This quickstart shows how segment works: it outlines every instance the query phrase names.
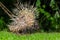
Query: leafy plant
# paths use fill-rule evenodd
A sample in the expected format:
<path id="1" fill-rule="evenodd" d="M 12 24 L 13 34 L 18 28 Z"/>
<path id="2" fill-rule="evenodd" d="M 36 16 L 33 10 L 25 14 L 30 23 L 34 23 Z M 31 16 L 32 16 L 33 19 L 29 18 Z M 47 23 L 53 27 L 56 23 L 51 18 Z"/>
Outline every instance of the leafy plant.
<path id="1" fill-rule="evenodd" d="M 37 13 L 39 20 L 39 24 L 41 28 L 42 26 L 42 29 L 46 31 L 51 31 L 49 30 L 54 31 L 55 31 L 59 29 L 60 27 L 59 28 L 60 24 L 60 20 L 59 22 L 60 17 L 59 12 L 59 7 L 55 1 L 56 0 L 51 0 L 49 4 L 49 5 L 45 5 L 45 3 L 42 7 L 41 4 L 44 3 L 40 1 L 42 0 L 37 0 L 36 4 L 37 10 L 38 13 Z M 54 11 L 50 11 L 52 12 L 55 11 L 54 14 L 55 15 L 51 15 L 49 11 L 45 11 L 47 10 L 45 8 L 48 6 Z M 47 1 L 48 0 L 46 0 L 46 1 Z M 49 9 L 48 8 L 48 10 L 49 10 Z"/>
<path id="2" fill-rule="evenodd" d="M 1 31 L 4 27 L 4 23 L 5 24 L 2 17 L 0 19 L 0 29 Z"/>

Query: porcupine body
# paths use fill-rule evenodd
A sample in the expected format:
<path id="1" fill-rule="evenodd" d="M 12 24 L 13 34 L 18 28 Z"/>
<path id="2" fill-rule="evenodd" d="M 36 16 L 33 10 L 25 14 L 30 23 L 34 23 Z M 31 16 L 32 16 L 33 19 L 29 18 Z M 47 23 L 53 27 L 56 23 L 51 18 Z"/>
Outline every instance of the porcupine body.
<path id="1" fill-rule="evenodd" d="M 35 15 L 34 11 L 35 13 L 35 8 L 32 7 L 34 6 L 30 6 L 28 7 L 22 6 L 24 4 L 21 4 L 21 9 L 21 10 L 16 9 L 18 8 L 13 9 L 13 13 L 17 16 L 11 20 L 13 20 L 13 22 L 11 22 L 9 26 L 9 30 L 13 32 L 17 32 L 22 31 L 27 29 L 31 30 L 29 29 L 34 29 L 34 25 L 36 21 L 35 20 Z"/>

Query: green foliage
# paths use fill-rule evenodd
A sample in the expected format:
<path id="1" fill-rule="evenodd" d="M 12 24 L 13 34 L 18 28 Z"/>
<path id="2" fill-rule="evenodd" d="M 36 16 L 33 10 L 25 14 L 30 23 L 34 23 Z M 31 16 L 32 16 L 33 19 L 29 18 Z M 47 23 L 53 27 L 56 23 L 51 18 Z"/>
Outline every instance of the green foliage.
<path id="1" fill-rule="evenodd" d="M 50 6 L 52 9 L 57 11 L 59 9 L 57 3 L 56 4 L 55 0 L 51 0 L 50 5 Z"/>
<path id="2" fill-rule="evenodd" d="M 6 26 L 4 20 L 3 22 L 3 17 L 1 17 L 0 20 L 0 30 L 3 30 Z"/>
<path id="3" fill-rule="evenodd" d="M 40 3 L 41 5 L 40 0 L 37 0 L 36 5 L 38 7 L 40 7 Z"/>
<path id="4" fill-rule="evenodd" d="M 60 20 L 59 22 L 60 18 L 59 11 L 59 7 L 55 1 L 56 0 L 51 0 L 49 4 L 50 8 L 52 8 L 53 11 L 50 12 L 56 11 L 53 13 L 55 15 L 51 15 L 51 13 L 47 11 L 46 12 L 46 7 L 49 5 L 43 4 L 43 6 L 40 5 L 44 2 L 42 2 L 38 0 L 37 0 L 36 5 L 38 14 L 37 12 L 38 15 L 40 28 L 41 26 L 43 30 L 48 31 L 57 31 L 55 30 L 59 31 L 60 25 Z M 47 1 L 48 0 L 46 0 L 46 1 Z M 49 10 L 49 9 L 48 8 L 48 10 Z"/>

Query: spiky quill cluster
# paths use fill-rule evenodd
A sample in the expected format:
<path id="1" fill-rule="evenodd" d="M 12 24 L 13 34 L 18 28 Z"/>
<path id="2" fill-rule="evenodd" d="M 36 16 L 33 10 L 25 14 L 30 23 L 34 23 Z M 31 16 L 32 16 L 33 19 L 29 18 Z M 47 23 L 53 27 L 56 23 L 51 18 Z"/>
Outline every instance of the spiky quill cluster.
<path id="1" fill-rule="evenodd" d="M 34 6 L 28 6 L 30 5 L 26 6 L 26 3 L 24 7 L 22 3 L 20 7 L 22 9 L 18 10 L 18 8 L 13 9 L 13 11 L 16 17 L 11 19 L 14 21 L 11 23 L 10 24 L 9 26 L 8 24 L 10 31 L 14 32 L 18 32 L 29 28 L 33 28 L 33 26 L 35 22 L 35 13 L 34 15 L 35 8 L 32 7 Z"/>

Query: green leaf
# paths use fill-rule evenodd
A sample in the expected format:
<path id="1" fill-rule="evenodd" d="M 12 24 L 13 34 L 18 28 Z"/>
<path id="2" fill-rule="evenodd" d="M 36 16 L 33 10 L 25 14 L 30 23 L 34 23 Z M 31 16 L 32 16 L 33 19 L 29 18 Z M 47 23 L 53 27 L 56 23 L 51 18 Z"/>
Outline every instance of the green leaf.
<path id="1" fill-rule="evenodd" d="M 39 8 L 41 3 L 40 0 L 37 0 L 36 4 L 37 8 L 38 6 Z"/>
<path id="2" fill-rule="evenodd" d="M 60 16 L 57 10 L 54 16 L 55 18 L 59 18 Z"/>
<path id="3" fill-rule="evenodd" d="M 53 9 L 55 7 L 54 4 L 55 6 L 55 1 L 53 0 L 51 0 L 50 5 Z"/>

